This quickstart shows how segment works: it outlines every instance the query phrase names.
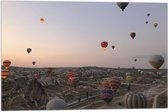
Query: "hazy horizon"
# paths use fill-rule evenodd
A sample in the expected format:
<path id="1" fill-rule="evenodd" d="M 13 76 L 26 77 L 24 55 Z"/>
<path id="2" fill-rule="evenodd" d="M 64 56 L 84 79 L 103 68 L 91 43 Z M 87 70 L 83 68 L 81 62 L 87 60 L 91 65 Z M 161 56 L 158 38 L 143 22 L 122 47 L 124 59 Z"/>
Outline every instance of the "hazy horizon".
<path id="1" fill-rule="evenodd" d="M 117 6 L 115 2 L 100 2 L 102 3 L 94 2 L 56 2 L 42 1 L 44 2 L 36 1 L 2 1 L 2 60 L 11 60 L 11 66 L 30 67 L 74 67 L 91 66 L 115 68 L 133 68 L 131 67 L 140 68 L 147 68 L 152 69 L 152 68 L 148 61 L 151 55 L 162 55 L 165 61 L 160 69 L 167 69 L 167 3 L 131 3 L 126 7 L 124 12 Z M 104 51 L 99 44 L 103 41 L 108 41 L 108 48 Z M 134 40 L 130 36 L 130 32 L 136 32 L 136 36 Z M 28 47 L 32 48 L 32 52 L 28 54 L 26 50 Z M 45 19 L 44 24 L 39 21 L 40 17 Z M 153 25 L 156 21 L 159 26 L 155 28 Z M 36 61 L 36 65 L 32 66 L 32 61 Z M 115 44 L 115 49 L 110 48 Z M 151 13 L 148 18 L 147 13 Z M 145 24 L 145 20 L 150 23 Z M 135 57 L 138 61 L 134 62 Z"/>

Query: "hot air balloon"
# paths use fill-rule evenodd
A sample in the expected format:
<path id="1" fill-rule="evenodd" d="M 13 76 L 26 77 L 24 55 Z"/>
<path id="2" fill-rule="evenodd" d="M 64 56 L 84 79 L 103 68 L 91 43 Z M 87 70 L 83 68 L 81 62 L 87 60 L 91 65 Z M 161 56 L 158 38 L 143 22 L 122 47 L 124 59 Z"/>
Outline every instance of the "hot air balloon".
<path id="1" fill-rule="evenodd" d="M 149 62 L 152 66 L 154 68 L 157 70 L 159 70 L 159 68 L 163 65 L 164 61 L 164 60 L 163 56 L 159 55 L 152 55 L 149 60 Z"/>
<path id="2" fill-rule="evenodd" d="M 39 79 L 40 77 L 40 75 L 39 74 L 34 74 L 33 76 L 35 79 Z"/>
<path id="3" fill-rule="evenodd" d="M 102 41 L 101 43 L 101 47 L 105 49 L 108 45 L 108 42 L 106 41 Z"/>
<path id="4" fill-rule="evenodd" d="M 124 10 L 127 6 L 129 3 L 130 2 L 117 2 L 118 7 L 123 11 L 124 11 Z"/>
<path id="5" fill-rule="evenodd" d="M 158 25 L 158 23 L 154 23 L 154 27 L 157 27 Z"/>
<path id="6" fill-rule="evenodd" d="M 150 16 L 150 13 L 148 13 L 147 16 Z"/>
<path id="7" fill-rule="evenodd" d="M 104 88 L 110 89 L 111 87 L 108 80 L 104 80 L 101 82 L 101 86 Z"/>
<path id="8" fill-rule="evenodd" d="M 113 45 L 112 48 L 113 49 L 116 47 Z"/>
<path id="9" fill-rule="evenodd" d="M 1 76 L 2 74 L 2 79 L 6 79 L 9 74 L 9 70 L 3 69 L 1 73 L 2 73 Z"/>
<path id="10" fill-rule="evenodd" d="M 48 72 L 47 77 L 48 77 L 52 75 L 52 68 L 47 68 L 47 74 Z"/>
<path id="11" fill-rule="evenodd" d="M 144 81 L 144 77 L 143 76 L 139 76 L 138 78 L 137 76 L 137 83 L 141 83 L 141 85 Z"/>
<path id="12" fill-rule="evenodd" d="M 4 60 L 3 63 L 3 67 L 4 65 L 5 69 L 8 69 L 11 63 L 11 61 L 9 60 Z"/>
<path id="13" fill-rule="evenodd" d="M 67 73 L 67 79 L 70 81 L 73 79 L 71 78 L 75 76 L 73 72 L 71 71 L 73 70 L 69 70 Z"/>
<path id="14" fill-rule="evenodd" d="M 138 59 L 134 59 L 135 63 L 137 60 Z"/>
<path id="15" fill-rule="evenodd" d="M 40 22 L 43 23 L 44 22 L 44 18 L 40 18 Z"/>
<path id="16" fill-rule="evenodd" d="M 117 90 L 121 85 L 121 80 L 120 79 L 116 77 L 113 77 L 109 79 L 109 83 L 111 87 L 111 88 L 115 93 Z"/>
<path id="17" fill-rule="evenodd" d="M 130 35 L 132 39 L 134 39 L 136 35 L 136 33 L 135 32 L 131 32 Z"/>
<path id="18" fill-rule="evenodd" d="M 27 48 L 27 52 L 30 53 L 32 51 L 31 48 Z"/>
<path id="19" fill-rule="evenodd" d="M 129 83 L 131 83 L 133 80 L 132 76 L 128 75 L 127 77 L 126 75 L 126 81 Z"/>
<path id="20" fill-rule="evenodd" d="M 146 108 L 147 106 L 147 100 L 146 96 L 141 93 L 136 93 L 131 92 L 127 93 L 124 97 L 124 105 L 128 108 Z"/>
<path id="21" fill-rule="evenodd" d="M 147 24 L 148 24 L 148 21 L 144 22 Z"/>
<path id="22" fill-rule="evenodd" d="M 34 65 L 37 63 L 34 61 L 31 63 Z"/>
<path id="23" fill-rule="evenodd" d="M 77 77 L 72 77 L 71 80 L 72 86 L 76 87 L 77 86 L 79 82 L 79 78 Z"/>
<path id="24" fill-rule="evenodd" d="M 65 110 L 67 107 L 67 103 L 62 99 L 58 98 L 54 98 L 52 99 L 47 103 L 46 108 L 48 110 Z"/>
<path id="25" fill-rule="evenodd" d="M 126 72 L 126 76 L 128 76 L 133 75 L 129 72 Z"/>
<path id="26" fill-rule="evenodd" d="M 101 96 L 104 101 L 108 104 L 112 101 L 114 93 L 114 92 L 110 89 L 104 88 L 106 89 L 102 89 L 101 92 Z"/>

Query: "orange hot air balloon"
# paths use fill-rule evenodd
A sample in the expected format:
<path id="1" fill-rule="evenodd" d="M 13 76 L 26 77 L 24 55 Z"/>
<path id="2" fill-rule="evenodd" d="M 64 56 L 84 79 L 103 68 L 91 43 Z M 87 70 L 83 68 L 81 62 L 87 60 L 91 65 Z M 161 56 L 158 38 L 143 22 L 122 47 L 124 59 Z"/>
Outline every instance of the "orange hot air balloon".
<path id="1" fill-rule="evenodd" d="M 44 22 L 44 18 L 40 18 L 40 22 L 43 23 Z"/>
<path id="2" fill-rule="evenodd" d="M 67 73 L 67 78 L 70 82 L 72 80 L 75 75 L 74 74 L 72 71 L 73 70 L 69 70 Z"/>
<path id="3" fill-rule="evenodd" d="M 106 41 L 102 41 L 101 43 L 101 47 L 104 48 L 106 48 L 108 46 L 108 42 Z"/>
<path id="4" fill-rule="evenodd" d="M 34 61 L 31 63 L 34 65 L 37 63 Z"/>
<path id="5" fill-rule="evenodd" d="M 3 63 L 3 64 L 6 70 L 7 69 L 8 69 L 11 63 L 12 62 L 8 60 L 4 60 Z"/>
<path id="6" fill-rule="evenodd" d="M 2 69 L 2 78 L 5 79 L 6 79 L 9 74 L 9 70 L 4 69 L 3 71 Z"/>
<path id="7" fill-rule="evenodd" d="M 112 48 L 113 49 L 116 47 L 113 45 Z"/>
<path id="8" fill-rule="evenodd" d="M 136 33 L 135 32 L 131 32 L 130 35 L 132 39 L 134 39 L 136 35 Z"/>

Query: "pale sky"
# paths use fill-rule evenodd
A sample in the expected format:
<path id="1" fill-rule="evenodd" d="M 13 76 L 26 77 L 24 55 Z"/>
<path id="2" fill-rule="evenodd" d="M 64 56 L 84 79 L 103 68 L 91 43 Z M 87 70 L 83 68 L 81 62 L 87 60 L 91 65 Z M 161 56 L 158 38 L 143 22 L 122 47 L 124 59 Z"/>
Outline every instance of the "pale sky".
<path id="1" fill-rule="evenodd" d="M 111 67 L 113 68 L 118 67 L 130 68 L 128 67 L 143 68 L 152 68 L 148 61 L 150 56 L 156 54 L 164 56 L 165 62 L 161 68 L 166 68 L 167 62 L 167 4 L 159 3 L 131 3 L 126 7 L 124 12 L 113 2 L 100 3 L 92 2 L 54 2 L 45 1 L 41 2 L 29 1 L 30 2 L 23 1 L 17 2 L 3 1 L 2 4 L 2 60 L 11 60 L 13 66 L 33 67 L 32 62 L 32 61 L 36 61 L 36 65 L 34 67 L 73 67 L 88 66 Z M 103 50 L 99 44 L 103 41 L 108 41 L 108 46 L 106 50 Z M 130 36 L 130 32 L 136 32 L 137 36 L 133 40 Z M 32 48 L 32 52 L 29 54 L 25 51 L 28 47 Z M 44 24 L 39 21 L 40 17 L 45 19 Z M 156 29 L 153 25 L 155 22 L 159 24 Z M 115 49 L 110 48 L 115 44 Z M 147 13 L 151 13 L 148 18 Z M 150 23 L 145 24 L 145 20 Z M 136 57 L 137 61 L 133 62 Z"/>

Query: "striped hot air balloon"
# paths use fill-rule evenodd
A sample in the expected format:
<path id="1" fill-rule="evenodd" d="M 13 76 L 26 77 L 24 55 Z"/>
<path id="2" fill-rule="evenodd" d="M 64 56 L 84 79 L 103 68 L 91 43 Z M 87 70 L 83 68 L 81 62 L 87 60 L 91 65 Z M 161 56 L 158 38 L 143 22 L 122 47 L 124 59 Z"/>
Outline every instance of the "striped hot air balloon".
<path id="1" fill-rule="evenodd" d="M 113 77 L 109 79 L 109 83 L 111 87 L 111 88 L 115 93 L 117 90 L 121 85 L 121 80 L 120 79 L 116 77 Z"/>
<path id="2" fill-rule="evenodd" d="M 141 93 L 136 93 L 131 92 L 127 93 L 124 97 L 124 105 L 128 108 L 146 108 L 147 106 L 147 100 L 146 96 Z"/>
<path id="3" fill-rule="evenodd" d="M 9 74 L 9 70 L 3 69 L 1 73 L 3 74 L 1 74 L 2 78 L 2 79 L 6 79 Z"/>
<path id="4" fill-rule="evenodd" d="M 110 89 L 111 87 L 108 80 L 103 80 L 101 83 L 102 88 L 105 88 Z"/>

